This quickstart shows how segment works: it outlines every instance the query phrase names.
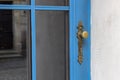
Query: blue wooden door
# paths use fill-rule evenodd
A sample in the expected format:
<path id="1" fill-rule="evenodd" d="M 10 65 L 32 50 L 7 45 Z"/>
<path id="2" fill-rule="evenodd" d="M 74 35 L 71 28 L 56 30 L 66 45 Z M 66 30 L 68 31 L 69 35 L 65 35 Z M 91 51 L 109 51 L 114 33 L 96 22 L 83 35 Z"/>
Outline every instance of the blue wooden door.
<path id="1" fill-rule="evenodd" d="M 74 80 L 91 80 L 90 71 L 90 0 L 76 0 L 75 9 L 76 14 L 75 12 L 75 16 L 74 20 L 75 18 L 75 22 L 74 26 L 75 25 L 74 30 L 75 30 L 74 34 L 76 32 L 76 28 L 75 27 L 78 26 L 78 25 L 81 21 L 83 25 L 83 30 L 88 31 L 88 35 L 89 35 L 87 39 L 83 39 L 82 44 L 82 50 L 83 50 L 82 52 L 83 56 L 83 60 L 81 64 L 79 64 L 76 60 L 77 57 L 78 59 L 78 53 L 79 53 L 77 49 L 79 48 L 78 45 L 78 39 L 76 38 L 74 38 L 74 42 L 75 40 L 74 44 L 75 48 L 74 47 L 74 52 L 73 52 L 74 54 L 71 53 L 71 55 L 74 55 L 73 59 L 74 57 L 74 59 L 72 63 L 74 63 L 74 70 L 73 70 L 75 75 L 74 76 Z M 75 37 L 75 34 L 74 35 Z"/>
<path id="2" fill-rule="evenodd" d="M 13 21 L 13 23 L 16 19 L 16 24 L 18 21 L 19 25 L 21 22 L 22 26 L 19 26 L 14 23 L 13 24 L 17 33 L 16 33 L 12 36 L 17 38 L 18 39 L 14 38 L 15 42 L 19 42 L 14 44 L 15 49 L 19 51 L 19 48 L 22 47 L 22 51 L 23 51 L 20 55 L 26 56 L 27 54 L 27 68 L 26 79 L 31 80 L 90 80 L 90 0 L 39 0 L 29 0 L 23 1 L 25 0 L 21 1 L 14 1 L 9 4 L 2 2 L 0 4 L 0 10 L 10 10 L 14 12 L 12 13 L 17 12 L 13 15 L 16 16 L 20 13 L 20 17 L 16 17 Z M 83 30 L 87 31 L 89 35 L 87 39 L 82 39 L 82 50 L 83 60 L 81 64 L 78 62 L 79 50 L 79 41 L 77 37 L 78 27 L 80 22 L 82 22 L 83 28 Z M 19 40 L 18 33 L 20 30 L 21 32 L 22 41 Z M 27 24 L 27 27 L 23 26 L 25 24 Z M 24 55 L 23 52 L 27 52 Z M 25 32 L 24 28 L 25 29 L 27 30 Z M 20 27 L 22 27 L 21 31 Z M 25 48 L 26 50 L 23 49 Z"/>
<path id="3" fill-rule="evenodd" d="M 71 58 L 70 65 L 70 69 L 71 71 L 70 76 L 71 78 L 69 79 L 74 80 L 91 80 L 90 71 L 90 0 L 77 0 L 73 1 L 71 0 L 70 13 L 71 11 L 70 20 L 70 25 L 71 23 L 70 32 L 71 32 L 70 35 L 71 35 L 70 42 L 70 60 Z M 79 52 L 78 49 L 79 48 L 78 45 L 78 38 L 76 38 L 76 34 L 78 30 L 77 28 L 80 22 L 82 22 L 84 30 L 88 31 L 89 36 L 88 37 L 87 39 L 83 39 L 82 44 L 83 61 L 80 65 L 78 61 L 77 62 Z"/>

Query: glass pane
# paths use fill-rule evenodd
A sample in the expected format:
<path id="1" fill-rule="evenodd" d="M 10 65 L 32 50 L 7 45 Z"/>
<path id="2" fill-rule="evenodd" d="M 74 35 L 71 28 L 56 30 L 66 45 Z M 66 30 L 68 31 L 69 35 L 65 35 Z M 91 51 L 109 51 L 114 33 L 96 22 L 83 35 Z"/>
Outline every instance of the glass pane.
<path id="1" fill-rule="evenodd" d="M 5 4 L 9 5 L 16 4 L 21 4 L 25 5 L 26 4 L 30 4 L 30 0 L 0 0 L 0 4 Z"/>
<path id="2" fill-rule="evenodd" d="M 46 5 L 59 6 L 65 6 L 69 4 L 69 0 L 36 0 L 36 5 Z"/>
<path id="3" fill-rule="evenodd" d="M 69 76 L 68 71 L 69 73 L 69 69 L 68 62 L 69 64 L 68 49 L 68 17 L 68 13 L 63 11 L 37 11 L 36 14 L 36 37 L 37 55 L 37 80 L 68 80 Z"/>
<path id="4" fill-rule="evenodd" d="M 30 16 L 29 18 L 30 13 L 29 11 L 17 10 L 0 10 L 0 80 L 30 80 L 28 76 L 31 74 L 27 72 L 30 71 L 30 50 L 29 52 L 30 46 L 30 24 L 29 26 Z"/>

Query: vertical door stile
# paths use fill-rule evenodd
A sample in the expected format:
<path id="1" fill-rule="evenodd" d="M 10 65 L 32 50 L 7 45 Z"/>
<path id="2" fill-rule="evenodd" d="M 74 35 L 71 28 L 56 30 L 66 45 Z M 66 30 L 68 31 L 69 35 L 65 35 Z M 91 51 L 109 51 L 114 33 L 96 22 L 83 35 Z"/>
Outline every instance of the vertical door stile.
<path id="1" fill-rule="evenodd" d="M 70 63 L 69 61 L 70 67 L 70 80 L 79 80 L 75 78 L 77 77 L 75 76 L 76 74 L 75 61 L 75 51 L 76 53 L 75 48 L 76 44 L 75 46 L 75 38 L 76 38 L 75 34 L 76 36 L 75 32 L 76 28 L 75 27 L 75 4 L 76 0 L 70 0 L 69 4 L 70 6 L 69 5 L 70 9 L 69 12 L 70 16 L 69 14 L 70 22 L 69 35 L 70 35 L 69 38 L 69 53 L 70 57 L 69 55 L 70 59 Z"/>
<path id="2" fill-rule="evenodd" d="M 76 73 L 77 71 L 76 77 L 77 77 L 81 80 L 81 79 L 84 80 L 90 80 L 90 0 L 76 0 L 76 12 L 75 10 L 76 14 L 76 18 L 74 19 L 76 19 L 76 23 L 75 24 L 77 28 L 80 22 L 82 22 L 83 26 L 83 30 L 88 32 L 88 38 L 86 39 L 82 39 L 82 48 L 83 60 L 82 64 L 77 63 L 76 66 L 77 70 Z M 76 41 L 77 47 L 78 47 L 78 42 L 76 37 Z M 78 54 L 76 54 L 76 57 L 78 57 Z M 78 48 L 77 49 L 76 47 L 76 51 L 78 51 Z"/>

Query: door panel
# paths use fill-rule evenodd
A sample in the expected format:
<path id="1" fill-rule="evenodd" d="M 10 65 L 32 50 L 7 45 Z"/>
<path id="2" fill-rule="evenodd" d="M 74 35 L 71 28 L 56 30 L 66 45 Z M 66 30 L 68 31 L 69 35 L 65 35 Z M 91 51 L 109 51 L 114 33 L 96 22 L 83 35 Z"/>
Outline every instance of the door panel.
<path id="1" fill-rule="evenodd" d="M 68 63 L 69 63 L 68 59 L 69 55 L 68 50 L 68 16 L 68 12 L 62 11 L 37 11 L 36 14 L 36 42 L 37 58 L 36 56 L 37 64 L 37 80 L 68 80 L 68 69 L 69 71 Z"/>

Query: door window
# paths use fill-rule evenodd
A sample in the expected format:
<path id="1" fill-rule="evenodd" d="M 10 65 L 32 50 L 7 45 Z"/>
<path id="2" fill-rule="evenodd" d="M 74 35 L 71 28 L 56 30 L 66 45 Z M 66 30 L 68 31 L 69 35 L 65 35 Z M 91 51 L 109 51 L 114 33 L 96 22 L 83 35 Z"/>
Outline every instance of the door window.
<path id="1" fill-rule="evenodd" d="M 35 0 L 37 6 L 38 5 L 42 5 L 46 6 L 44 5 L 51 6 L 65 6 L 69 5 L 68 2 L 69 4 L 69 0 Z"/>
<path id="2" fill-rule="evenodd" d="M 69 34 L 68 28 L 69 30 L 68 21 L 69 21 L 68 16 L 68 12 L 66 11 L 36 11 L 36 49 L 37 53 L 36 51 L 37 58 L 36 56 L 37 64 L 37 80 L 68 80 L 69 69 L 68 64 L 69 63 L 68 56 L 69 56 L 68 49 L 68 32 Z"/>
<path id="3" fill-rule="evenodd" d="M 28 0 L 0 0 L 0 4 L 3 4 L 10 5 L 16 4 L 19 5 L 17 4 L 26 5 L 30 4 L 30 1 Z"/>
<path id="4" fill-rule="evenodd" d="M 30 50 L 30 11 L 26 10 L 15 10 L 1 9 L 0 12 L 0 39 L 1 37 L 0 42 L 0 80 L 28 80 L 29 76 L 32 73 L 28 73 L 29 70 L 30 72 L 30 55 L 31 57 Z"/>

